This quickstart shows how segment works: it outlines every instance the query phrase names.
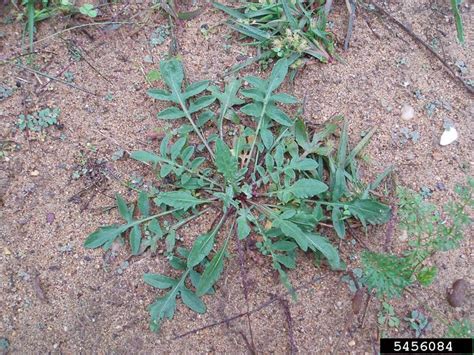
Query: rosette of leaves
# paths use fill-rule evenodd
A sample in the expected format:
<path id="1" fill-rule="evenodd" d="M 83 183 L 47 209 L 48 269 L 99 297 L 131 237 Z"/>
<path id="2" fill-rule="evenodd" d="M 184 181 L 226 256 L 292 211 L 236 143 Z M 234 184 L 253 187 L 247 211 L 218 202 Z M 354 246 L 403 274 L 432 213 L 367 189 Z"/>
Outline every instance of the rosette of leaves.
<path id="1" fill-rule="evenodd" d="M 324 9 L 324 3 L 319 5 L 312 1 L 301 1 L 274 0 L 270 1 L 247 2 L 239 8 L 233 8 L 214 1 L 213 5 L 218 9 L 226 13 L 230 18 L 227 22 L 228 26 L 241 34 L 243 38 L 253 39 L 252 45 L 256 46 L 258 50 L 258 55 L 236 66 L 231 71 L 239 70 L 257 61 L 266 61 L 271 58 L 287 58 L 291 64 L 295 63 L 295 67 L 301 64 L 300 58 L 312 57 L 322 62 L 328 62 L 334 52 L 333 34 L 327 31 L 326 13 Z"/>
<path id="2" fill-rule="evenodd" d="M 347 124 L 344 124 L 338 148 L 334 152 L 327 140 L 339 128 L 335 122 L 329 123 L 319 132 L 309 132 L 302 120 L 291 119 L 281 105 L 297 104 L 297 99 L 288 94 L 276 92 L 286 77 L 289 63 L 285 58 L 278 61 L 267 79 L 251 76 L 243 78 L 249 85 L 244 88 L 241 80 L 231 79 L 222 90 L 204 80 L 184 86 L 184 71 L 180 61 L 173 59 L 161 63 L 159 67 L 167 89 L 152 89 L 147 92 L 152 98 L 171 103 L 169 107 L 158 113 L 158 119 L 176 121 L 181 124 L 177 134 L 170 133 L 163 139 L 157 152 L 136 151 L 131 154 L 132 158 L 151 166 L 161 184 L 159 188 L 140 192 L 136 203 L 128 203 L 117 194 L 117 208 L 125 223 L 100 228 L 90 235 L 85 242 L 86 248 L 109 247 L 116 241 L 128 241 L 133 255 L 138 255 L 161 244 L 172 267 L 180 276 L 176 277 L 162 274 L 145 274 L 144 282 L 164 291 L 149 308 L 152 330 L 159 330 L 163 319 L 174 317 L 178 298 L 192 310 L 201 313 L 207 310 L 202 297 L 211 293 L 223 270 L 226 258 L 235 246 L 252 240 L 271 266 L 277 270 L 282 281 L 289 290 L 293 290 L 286 272 L 296 267 L 298 254 L 303 253 L 313 254 L 317 260 L 325 260 L 332 269 L 345 268 L 337 249 L 323 231 L 319 223 L 332 224 L 339 237 L 344 238 L 347 219 L 358 219 L 363 226 L 387 222 L 390 208 L 371 197 L 371 190 L 377 187 L 378 181 L 366 186 L 358 179 L 355 158 L 369 139 L 370 133 L 352 150 L 348 149 Z M 181 227 L 209 211 L 216 217 L 206 232 L 189 241 L 190 248 L 185 249 L 178 235 Z"/>

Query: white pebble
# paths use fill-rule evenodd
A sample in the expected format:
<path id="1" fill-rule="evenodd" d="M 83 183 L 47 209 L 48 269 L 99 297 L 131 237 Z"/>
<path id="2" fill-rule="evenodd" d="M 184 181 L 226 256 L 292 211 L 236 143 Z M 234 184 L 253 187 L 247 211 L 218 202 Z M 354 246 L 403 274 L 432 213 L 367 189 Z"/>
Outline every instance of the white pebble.
<path id="1" fill-rule="evenodd" d="M 442 146 L 446 146 L 452 143 L 457 140 L 459 135 L 458 134 L 457 130 L 453 127 L 450 127 L 446 129 L 441 136 L 440 141 L 440 145 Z"/>
<path id="2" fill-rule="evenodd" d="M 404 120 L 410 120 L 414 118 L 415 116 L 415 111 L 413 107 L 409 105 L 406 104 L 402 107 L 401 112 L 401 118 Z"/>

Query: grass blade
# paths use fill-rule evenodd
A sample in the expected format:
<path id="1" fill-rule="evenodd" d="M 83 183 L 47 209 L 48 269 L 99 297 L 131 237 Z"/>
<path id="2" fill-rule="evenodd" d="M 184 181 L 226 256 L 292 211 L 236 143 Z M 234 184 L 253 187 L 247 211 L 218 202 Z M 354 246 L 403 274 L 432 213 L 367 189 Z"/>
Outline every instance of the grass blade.
<path id="1" fill-rule="evenodd" d="M 463 44 L 465 43 L 463 24 L 461 14 L 459 10 L 458 4 L 458 0 L 451 0 L 451 5 L 452 11 L 454 18 L 457 32 L 457 36 L 460 43 Z"/>

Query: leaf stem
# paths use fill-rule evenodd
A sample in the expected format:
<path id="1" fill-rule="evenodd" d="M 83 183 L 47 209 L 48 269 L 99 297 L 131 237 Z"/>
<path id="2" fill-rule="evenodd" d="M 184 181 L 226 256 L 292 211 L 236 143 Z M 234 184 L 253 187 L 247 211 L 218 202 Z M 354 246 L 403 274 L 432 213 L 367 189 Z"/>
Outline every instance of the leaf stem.
<path id="1" fill-rule="evenodd" d="M 256 131 L 255 132 L 255 137 L 252 143 L 248 158 L 245 164 L 245 167 L 249 167 L 248 166 L 252 158 L 253 153 L 258 137 L 258 135 L 261 129 L 263 122 L 263 118 L 265 114 L 266 109 L 271 91 L 266 95 L 263 105 L 261 115 L 260 115 Z"/>
<path id="2" fill-rule="evenodd" d="M 224 191 L 224 186 L 217 182 L 197 172 L 190 169 L 185 166 L 175 162 L 175 161 L 156 155 L 157 160 L 172 165 L 179 168 L 183 168 L 184 170 L 201 178 L 212 184 L 221 187 Z"/>

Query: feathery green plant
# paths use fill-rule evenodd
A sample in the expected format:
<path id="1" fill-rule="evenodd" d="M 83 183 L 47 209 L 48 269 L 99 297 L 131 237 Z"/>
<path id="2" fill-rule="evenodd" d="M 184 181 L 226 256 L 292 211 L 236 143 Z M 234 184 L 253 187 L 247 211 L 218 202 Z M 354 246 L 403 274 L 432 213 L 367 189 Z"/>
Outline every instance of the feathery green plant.
<path id="1" fill-rule="evenodd" d="M 464 230 L 473 223 L 468 211 L 474 207 L 473 193 L 474 189 L 474 179 L 469 177 L 465 186 L 458 185 L 455 190 L 459 200 L 449 202 L 443 211 L 439 211 L 436 206 L 425 201 L 420 194 L 415 193 L 405 188 L 399 188 L 397 192 L 399 201 L 398 216 L 400 228 L 406 231 L 409 237 L 409 248 L 403 252 L 402 257 L 390 254 L 364 251 L 362 255 L 362 263 L 364 267 L 363 283 L 370 289 L 375 289 L 380 296 L 392 297 L 401 295 L 405 288 L 417 281 L 423 286 L 428 286 L 435 280 L 437 273 L 437 266 L 427 266 L 426 261 L 436 253 L 451 250 L 459 247 L 463 237 Z"/>

